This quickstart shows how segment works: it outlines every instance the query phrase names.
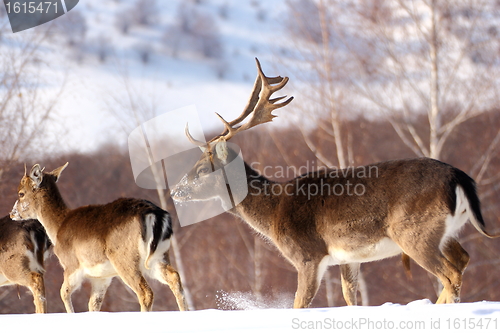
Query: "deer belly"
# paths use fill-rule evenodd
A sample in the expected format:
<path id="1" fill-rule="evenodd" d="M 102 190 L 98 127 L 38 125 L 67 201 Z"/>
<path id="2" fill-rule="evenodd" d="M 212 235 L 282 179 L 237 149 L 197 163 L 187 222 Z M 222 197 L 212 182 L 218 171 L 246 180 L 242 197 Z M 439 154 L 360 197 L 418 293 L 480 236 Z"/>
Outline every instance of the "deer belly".
<path id="1" fill-rule="evenodd" d="M 112 277 L 117 275 L 116 271 L 110 262 L 111 261 L 105 261 L 107 262 L 96 264 L 91 266 L 89 265 L 85 265 L 84 271 L 86 276 L 95 277 Z"/>
<path id="2" fill-rule="evenodd" d="M 361 263 L 379 260 L 400 254 L 402 250 L 395 242 L 388 238 L 384 238 L 376 243 L 365 246 L 352 248 L 348 250 L 341 248 L 337 248 L 333 246 L 329 248 L 330 261 L 330 265 L 334 265 L 350 263 Z"/>

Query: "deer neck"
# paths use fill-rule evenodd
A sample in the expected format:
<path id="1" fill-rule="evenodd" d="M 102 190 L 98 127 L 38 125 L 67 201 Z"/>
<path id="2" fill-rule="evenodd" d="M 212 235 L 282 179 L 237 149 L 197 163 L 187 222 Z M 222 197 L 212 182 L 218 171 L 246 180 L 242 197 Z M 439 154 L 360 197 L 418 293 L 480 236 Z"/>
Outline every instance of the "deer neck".
<path id="1" fill-rule="evenodd" d="M 248 194 L 243 200 L 228 212 L 238 216 L 254 229 L 265 236 L 271 237 L 271 226 L 274 214 L 279 201 L 279 196 L 270 193 L 271 184 L 277 184 L 260 174 L 246 163 L 244 163 L 247 177 Z"/>
<path id="2" fill-rule="evenodd" d="M 44 227 L 52 243 L 55 244 L 57 239 L 57 233 L 65 218 L 69 210 L 58 190 L 55 186 L 51 190 L 45 189 L 37 194 L 37 218 Z"/>

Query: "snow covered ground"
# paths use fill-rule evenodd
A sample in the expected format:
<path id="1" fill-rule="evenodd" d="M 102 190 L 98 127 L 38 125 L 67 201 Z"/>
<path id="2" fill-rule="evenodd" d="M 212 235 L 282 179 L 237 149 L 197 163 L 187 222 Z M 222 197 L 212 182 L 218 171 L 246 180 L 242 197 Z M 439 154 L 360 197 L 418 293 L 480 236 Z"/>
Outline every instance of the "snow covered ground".
<path id="1" fill-rule="evenodd" d="M 306 331 L 346 331 L 383 332 L 387 331 L 464 332 L 498 332 L 500 328 L 500 302 L 483 302 L 446 305 L 434 305 L 428 300 L 418 300 L 405 305 L 387 303 L 381 306 L 363 307 L 364 306 L 306 309 L 265 309 L 230 311 L 214 310 L 204 310 L 188 312 L 157 312 L 145 313 L 135 312 L 113 313 L 93 313 L 30 315 L 0 315 L 1 332 L 32 332 L 36 330 L 53 333 L 91 330 L 95 332 L 209 332 L 267 332 L 272 333 Z"/>

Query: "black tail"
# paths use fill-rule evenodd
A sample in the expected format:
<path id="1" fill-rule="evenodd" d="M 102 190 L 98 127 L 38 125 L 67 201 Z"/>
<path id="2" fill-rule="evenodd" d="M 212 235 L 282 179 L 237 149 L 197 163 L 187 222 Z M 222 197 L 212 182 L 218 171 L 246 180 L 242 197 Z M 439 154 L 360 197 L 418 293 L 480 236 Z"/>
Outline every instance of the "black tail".
<path id="1" fill-rule="evenodd" d="M 458 169 L 454 169 L 455 173 L 454 173 L 456 185 L 461 187 L 464 191 L 470 209 L 469 214 L 469 219 L 473 225 L 480 233 L 489 238 L 495 238 L 500 237 L 500 234 L 495 235 L 489 234 L 486 230 L 486 226 L 481 212 L 480 201 L 476 189 L 476 184 L 474 180 L 464 172 Z M 455 206 L 456 204 L 456 197 L 455 199 Z"/>
<path id="2" fill-rule="evenodd" d="M 170 238 L 173 233 L 172 228 L 171 217 L 169 213 L 157 207 L 156 211 L 152 212 L 155 216 L 155 222 L 153 226 L 153 239 L 150 246 L 150 253 L 155 252 L 157 247 L 160 242 L 169 238 Z"/>
<path id="3" fill-rule="evenodd" d="M 143 224 L 146 225 L 146 216 L 152 214 L 154 215 L 154 219 L 152 227 L 152 239 L 149 246 L 149 253 L 146 259 L 145 265 L 148 269 L 148 262 L 150 258 L 157 248 L 159 243 L 171 237 L 173 233 L 171 217 L 169 213 L 152 203 L 148 201 L 146 201 L 150 208 L 144 212 L 142 216 Z"/>

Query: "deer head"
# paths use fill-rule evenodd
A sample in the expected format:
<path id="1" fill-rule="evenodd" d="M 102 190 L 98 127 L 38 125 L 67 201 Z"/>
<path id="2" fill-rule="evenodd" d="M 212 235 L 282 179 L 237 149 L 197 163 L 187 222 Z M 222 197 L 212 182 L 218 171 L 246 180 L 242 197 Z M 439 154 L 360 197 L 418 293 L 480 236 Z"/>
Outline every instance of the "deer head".
<path id="1" fill-rule="evenodd" d="M 38 200 L 35 200 L 35 197 L 43 196 L 45 192 L 53 187 L 58 180 L 62 171 L 67 167 L 68 163 L 48 173 L 44 173 L 44 168 L 42 168 L 37 164 L 33 166 L 28 176 L 25 169 L 25 173 L 20 182 L 18 189 L 18 199 L 15 203 L 10 215 L 13 220 L 38 219 L 39 208 L 37 205 Z"/>

